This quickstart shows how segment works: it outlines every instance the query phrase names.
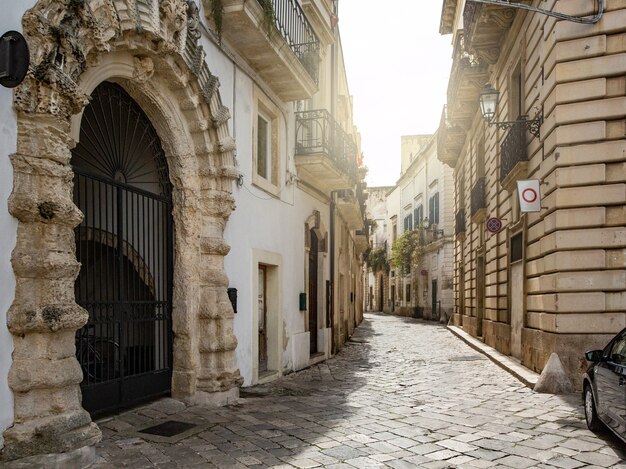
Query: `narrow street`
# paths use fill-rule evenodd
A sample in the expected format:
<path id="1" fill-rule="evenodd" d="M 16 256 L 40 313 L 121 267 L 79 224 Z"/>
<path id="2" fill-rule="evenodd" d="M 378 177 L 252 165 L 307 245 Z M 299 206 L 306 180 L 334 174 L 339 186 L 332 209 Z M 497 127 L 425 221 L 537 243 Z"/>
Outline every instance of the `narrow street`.
<path id="1" fill-rule="evenodd" d="M 586 429 L 579 395 L 561 396 L 535 394 L 483 355 L 472 349 L 439 324 L 369 313 L 345 348 L 335 357 L 324 363 L 266 385 L 243 389 L 239 405 L 216 409 L 189 407 L 168 398 L 98 423 L 104 434 L 95 467 L 99 469 L 124 467 L 201 468 L 291 467 L 366 468 L 375 467 L 416 468 L 480 467 L 529 468 L 626 467 L 624 448 L 616 438 L 607 433 L 597 436 Z M 195 424 L 177 437 L 153 436 L 137 431 L 168 420 Z"/>

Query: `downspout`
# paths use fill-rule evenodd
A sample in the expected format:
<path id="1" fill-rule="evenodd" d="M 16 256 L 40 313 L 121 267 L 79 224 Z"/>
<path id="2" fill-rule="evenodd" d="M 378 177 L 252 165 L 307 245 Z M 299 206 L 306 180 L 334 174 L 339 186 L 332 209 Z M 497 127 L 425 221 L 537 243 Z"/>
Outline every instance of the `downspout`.
<path id="1" fill-rule="evenodd" d="M 335 290 L 334 286 L 335 272 L 335 213 L 336 209 L 335 202 L 335 191 L 331 192 L 330 211 L 330 244 L 329 248 L 330 254 L 330 279 L 329 286 L 330 290 L 329 294 L 330 298 L 329 311 L 329 316 L 331 332 L 331 353 L 333 356 L 336 352 L 335 333 Z"/>
<path id="2" fill-rule="evenodd" d="M 330 199 L 330 281 L 331 298 L 330 300 L 331 344 L 331 354 L 334 355 L 337 350 L 337 342 L 335 339 L 335 286 L 335 243 L 336 207 L 335 202 L 336 192 L 331 190 Z M 337 52 L 336 48 L 337 40 L 337 31 L 336 25 L 333 32 L 334 40 L 331 46 L 331 93 L 330 113 L 334 120 L 336 113 L 337 89 Z M 338 0 L 333 0 L 333 14 L 338 17 Z"/>

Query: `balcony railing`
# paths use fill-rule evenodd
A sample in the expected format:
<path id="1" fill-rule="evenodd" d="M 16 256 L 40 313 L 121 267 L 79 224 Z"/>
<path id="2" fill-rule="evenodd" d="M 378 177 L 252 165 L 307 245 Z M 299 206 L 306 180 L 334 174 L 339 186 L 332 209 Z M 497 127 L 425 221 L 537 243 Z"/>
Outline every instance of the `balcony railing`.
<path id="1" fill-rule="evenodd" d="M 465 233 L 465 210 L 463 209 L 459 209 L 456 214 L 455 217 L 455 235 L 461 235 L 459 234 Z"/>
<path id="2" fill-rule="evenodd" d="M 520 162 L 527 162 L 528 160 L 526 137 L 526 130 L 527 126 L 524 121 L 520 121 L 512 126 L 504 140 L 501 146 L 500 177 L 500 181 L 504 182 L 507 177 Z"/>
<path id="3" fill-rule="evenodd" d="M 354 182 L 358 181 L 357 166 L 357 147 L 353 140 L 341 127 L 326 110 L 311 110 L 296 113 L 296 146 L 298 155 L 317 154 L 325 154 L 340 170 L 351 178 Z"/>
<path id="4" fill-rule="evenodd" d="M 487 208 L 485 185 L 485 177 L 479 177 L 471 191 L 471 217 L 473 217 L 481 210 Z"/>
<path id="5" fill-rule="evenodd" d="M 300 5 L 296 0 L 257 0 L 262 7 L 269 1 L 273 8 L 275 19 L 275 26 L 282 35 L 289 46 L 315 83 L 318 84 L 319 50 L 319 40 Z"/>

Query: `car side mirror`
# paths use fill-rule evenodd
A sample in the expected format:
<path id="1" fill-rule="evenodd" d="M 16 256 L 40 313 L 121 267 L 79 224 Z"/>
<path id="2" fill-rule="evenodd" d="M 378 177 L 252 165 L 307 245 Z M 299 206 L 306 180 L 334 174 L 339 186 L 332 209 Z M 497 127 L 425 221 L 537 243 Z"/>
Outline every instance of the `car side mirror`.
<path id="1" fill-rule="evenodd" d="M 589 351 L 585 353 L 585 357 L 587 361 L 594 362 L 599 362 L 603 360 L 603 351 L 601 350 L 592 350 L 594 351 Z"/>

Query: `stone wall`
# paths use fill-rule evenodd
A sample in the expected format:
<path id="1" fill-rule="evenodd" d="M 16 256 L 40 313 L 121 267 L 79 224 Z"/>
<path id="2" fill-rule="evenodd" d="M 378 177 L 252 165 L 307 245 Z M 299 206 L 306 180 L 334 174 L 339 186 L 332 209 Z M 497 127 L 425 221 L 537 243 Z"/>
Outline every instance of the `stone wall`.
<path id="1" fill-rule="evenodd" d="M 17 284 L 8 320 L 15 346 L 9 381 L 15 400 L 13 426 L 6 431 L 0 460 L 28 459 L 31 464 L 55 465 L 55 459 L 86 465 L 93 452 L 84 450 L 98 442 L 101 433 L 82 406 L 79 385 L 83 374 L 74 354 L 74 332 L 86 322 L 88 315 L 74 300 L 74 280 L 80 267 L 75 256 L 74 228 L 83 218 L 72 199 L 73 172 L 69 165 L 71 148 L 78 137 L 72 132 L 80 127 L 80 114 L 92 90 L 104 79 L 116 80 L 142 107 L 156 128 L 166 153 L 174 195 L 174 222 L 176 227 L 173 306 L 174 356 L 173 395 L 194 402 L 224 402 L 235 397 L 241 381 L 234 357 L 236 342 L 232 329 L 232 310 L 226 291 L 228 281 L 223 269 L 223 258 L 229 249 L 222 237 L 224 225 L 233 208 L 231 181 L 239 175 L 234 163 L 234 143 L 226 127 L 230 112 L 221 105 L 217 78 L 210 74 L 199 42 L 197 10 L 183 0 L 160 2 L 156 0 L 65 2 L 41 0 L 23 16 L 24 33 L 29 42 L 32 64 L 25 82 L 16 89 L 14 104 L 18 118 L 17 152 L 10 157 L 13 165 L 13 189 L 8 208 L 18 222 L 18 240 L 11 257 Z"/>

